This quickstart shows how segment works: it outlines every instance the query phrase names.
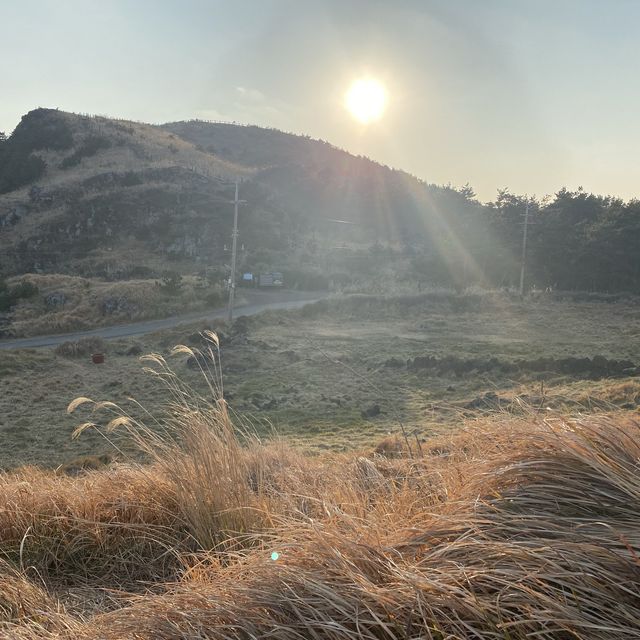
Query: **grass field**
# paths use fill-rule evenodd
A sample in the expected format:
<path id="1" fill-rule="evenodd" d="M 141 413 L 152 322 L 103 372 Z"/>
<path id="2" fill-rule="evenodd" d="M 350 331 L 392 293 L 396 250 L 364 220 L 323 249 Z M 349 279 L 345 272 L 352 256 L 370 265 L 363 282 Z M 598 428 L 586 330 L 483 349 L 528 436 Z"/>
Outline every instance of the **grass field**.
<path id="1" fill-rule="evenodd" d="M 168 408 L 163 425 L 151 429 L 112 406 L 80 399 L 71 406 L 80 417 L 91 407 L 112 419 L 101 429 L 108 438 L 123 430 L 147 459 L 147 464 L 120 464 L 73 478 L 29 466 L 0 476 L 0 634 L 1 638 L 88 640 L 175 640 L 244 638 L 388 640 L 430 638 L 621 640 L 640 637 L 640 516 L 640 482 L 638 478 L 640 427 L 629 411 L 572 417 L 529 409 L 516 416 L 504 411 L 425 439 L 418 450 L 397 438 L 377 451 L 306 456 L 280 440 L 265 444 L 237 432 L 221 397 L 216 356 L 208 379 L 212 393 L 208 403 L 186 389 L 160 355 L 146 361 L 162 384 Z M 85 424 L 81 438 L 97 430 Z"/>
<path id="2" fill-rule="evenodd" d="M 294 312 L 270 312 L 217 327 L 217 339 L 206 335 L 204 326 L 184 327 L 132 341 L 66 344 L 53 350 L 0 352 L 0 431 L 2 438 L 0 488 L 0 638 L 31 640 L 165 640 L 277 638 L 283 640 L 410 639 L 611 640 L 640 638 L 640 555 L 639 406 L 640 310 L 633 302 L 611 304 L 533 299 L 521 302 L 497 295 L 426 295 L 400 298 L 358 297 L 323 301 Z M 89 354 L 104 349 L 107 362 L 94 366 Z"/>
<path id="3" fill-rule="evenodd" d="M 368 449 L 377 441 L 404 428 L 412 441 L 448 430 L 466 420 L 476 420 L 497 412 L 522 413 L 522 404 L 573 412 L 622 408 L 633 412 L 640 401 L 640 377 L 592 370 L 574 372 L 561 370 L 563 358 L 598 356 L 640 364 L 640 307 L 632 303 L 573 302 L 531 298 L 523 303 L 500 296 L 457 296 L 429 294 L 395 299 L 361 296 L 320 303 L 297 312 L 271 312 L 238 321 L 232 330 L 220 325 L 225 394 L 239 421 L 267 437 L 275 432 L 306 451 Z M 166 394 L 143 370 L 138 355 L 153 351 L 166 356 L 175 344 L 200 345 L 199 325 L 147 336 L 137 341 L 118 341 L 106 343 L 106 363 L 93 366 L 88 353 L 69 358 L 51 349 L 0 353 L 0 431 L 3 443 L 0 465 L 6 469 L 24 464 L 62 465 L 83 456 L 109 454 L 121 457 L 98 433 L 89 431 L 73 442 L 70 436 L 78 419 L 65 413 L 69 401 L 80 395 L 127 405 L 130 397 L 159 414 Z M 170 360 L 180 376 L 197 390 L 203 390 L 200 372 L 187 366 L 185 355 Z M 539 367 L 508 367 L 510 363 L 542 358 L 556 359 Z M 416 357 L 433 356 L 439 363 L 436 368 L 414 366 Z M 128 452 L 126 440 L 117 444 Z"/>

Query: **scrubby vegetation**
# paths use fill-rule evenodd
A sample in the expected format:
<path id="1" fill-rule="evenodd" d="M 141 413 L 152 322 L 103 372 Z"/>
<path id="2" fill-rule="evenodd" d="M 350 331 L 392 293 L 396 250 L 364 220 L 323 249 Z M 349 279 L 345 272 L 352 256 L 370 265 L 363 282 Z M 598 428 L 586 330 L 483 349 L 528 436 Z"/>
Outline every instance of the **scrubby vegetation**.
<path id="1" fill-rule="evenodd" d="M 0 278 L 0 311 L 8 311 L 18 302 L 23 299 L 29 299 L 38 294 L 38 287 L 31 282 L 27 281 L 20 282 L 13 286 L 8 285 L 5 279 Z"/>
<path id="2" fill-rule="evenodd" d="M 56 355 L 66 358 L 80 358 L 89 356 L 95 353 L 103 353 L 106 349 L 106 343 L 101 337 L 86 337 L 76 341 L 67 341 L 60 344 L 54 350 Z"/>
<path id="3" fill-rule="evenodd" d="M 89 135 L 73 153 L 64 159 L 60 165 L 62 169 L 67 169 L 79 165 L 83 158 L 92 157 L 101 150 L 108 149 L 111 145 L 110 140 L 103 136 Z"/>
<path id="4" fill-rule="evenodd" d="M 0 143 L 0 194 L 9 192 L 37 180 L 43 175 L 46 168 L 46 163 L 40 156 L 34 155 L 35 151 L 46 149 L 62 150 L 70 148 L 73 142 L 71 129 L 64 119 L 57 116 L 51 109 L 36 109 L 23 116 L 20 123 L 9 138 Z"/>
<path id="5" fill-rule="evenodd" d="M 97 279 L 58 275 L 32 274 L 11 280 L 4 286 L 0 280 L 0 311 L 12 311 L 8 316 L 7 332 L 15 336 L 24 336 L 52 333 L 62 333 L 108 325 L 160 317 L 214 307 L 223 301 L 222 287 L 216 283 L 210 283 L 200 278 L 184 278 L 175 272 L 160 279 L 133 279 L 126 281 L 107 282 Z"/>
<path id="6" fill-rule="evenodd" d="M 69 408 L 80 412 L 92 406 L 91 421 L 78 427 L 79 438 L 97 427 L 107 439 L 123 428 L 147 456 L 147 464 L 125 463 L 73 478 L 27 468 L 0 477 L 0 542 L 7 558 L 0 571 L 0 627 L 7 638 L 186 639 L 195 638 L 473 638 L 619 639 L 637 637 L 640 595 L 639 481 L 640 425 L 624 415 L 568 417 L 553 413 L 504 416 L 466 426 L 451 435 L 416 443 L 403 439 L 355 454 L 306 457 L 280 443 L 263 444 L 239 427 L 222 396 L 217 339 L 209 335 L 209 396 L 194 396 L 156 354 L 147 363 L 173 397 L 160 431 L 122 413 L 114 404 L 78 399 Z M 178 358 L 195 355 L 185 347 L 174 350 Z M 93 425 L 106 410 L 106 424 Z"/>

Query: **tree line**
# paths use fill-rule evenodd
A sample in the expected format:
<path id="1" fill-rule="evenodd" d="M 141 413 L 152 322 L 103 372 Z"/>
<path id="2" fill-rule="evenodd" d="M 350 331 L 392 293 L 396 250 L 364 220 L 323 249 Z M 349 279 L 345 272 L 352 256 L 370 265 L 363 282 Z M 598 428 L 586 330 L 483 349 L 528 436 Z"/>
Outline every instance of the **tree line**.
<path id="1" fill-rule="evenodd" d="M 640 293 L 640 200 L 625 201 L 616 197 L 591 194 L 580 188 L 574 191 L 562 189 L 552 197 L 543 199 L 527 198 L 501 189 L 493 202 L 479 203 L 470 187 L 458 188 L 429 186 L 431 197 L 438 201 L 439 225 L 428 232 L 426 250 L 414 258 L 414 267 L 425 279 L 455 286 L 474 284 L 517 288 L 519 284 L 525 214 L 529 207 L 527 238 L 525 288 L 553 288 L 567 290 Z"/>

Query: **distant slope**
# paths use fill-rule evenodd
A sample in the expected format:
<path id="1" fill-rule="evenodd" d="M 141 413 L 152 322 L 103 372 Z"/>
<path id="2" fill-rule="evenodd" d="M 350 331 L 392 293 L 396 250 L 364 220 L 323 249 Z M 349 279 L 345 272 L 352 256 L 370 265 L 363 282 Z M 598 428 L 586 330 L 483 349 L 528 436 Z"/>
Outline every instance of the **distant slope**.
<path id="1" fill-rule="evenodd" d="M 34 271 L 61 272 L 110 278 L 151 275 L 169 267 L 181 270 L 227 264 L 231 219 L 232 180 L 242 179 L 241 240 L 245 264 L 281 267 L 309 264 L 319 250 L 340 243 L 366 247 L 376 242 L 429 244 L 434 237 L 441 237 L 454 219 L 452 212 L 469 203 L 452 190 L 431 187 L 406 174 L 352 155 L 323 142 L 267 129 L 193 121 L 158 126 L 38 109 L 26 114 L 10 138 L 0 148 L 0 261 L 0 271 L 8 275 Z M 337 219 L 355 223 L 348 226 L 332 222 Z"/>
<path id="2" fill-rule="evenodd" d="M 429 185 L 406 173 L 377 163 L 365 157 L 355 156 L 326 142 L 261 127 L 195 121 L 162 124 L 162 129 L 194 144 L 198 149 L 212 153 L 217 157 L 255 169 L 254 180 L 269 187 L 279 205 L 308 219 L 309 223 L 317 225 L 327 219 L 344 219 L 359 225 L 351 234 L 364 242 L 429 243 L 434 234 L 442 234 L 445 229 L 456 224 L 456 217 L 470 207 L 468 200 L 455 190 Z"/>
<path id="3" fill-rule="evenodd" d="M 302 161 L 306 164 L 324 164 L 341 159 L 353 160 L 354 156 L 323 141 L 313 139 L 307 136 L 302 136 L 266 128 L 225 123 L 192 120 L 163 124 L 160 129 L 170 132 L 206 151 L 224 159 L 242 164 L 261 168 L 288 165 Z M 381 166 L 367 159 L 370 165 Z"/>
<path id="4" fill-rule="evenodd" d="M 364 226 L 358 235 L 368 240 L 398 240 L 403 232 L 411 233 L 407 226 L 417 218 L 429 216 L 428 186 L 408 174 L 376 163 L 367 158 L 354 156 L 323 141 L 258 127 L 196 121 L 165 124 L 160 128 L 194 144 L 198 149 L 212 153 L 217 157 L 255 169 L 254 179 L 270 187 L 280 205 L 310 219 L 342 218 Z"/>
<path id="5" fill-rule="evenodd" d="M 501 190 L 494 203 L 480 204 L 470 189 L 432 186 L 405 173 L 350 154 L 321 141 L 258 127 L 193 121 L 156 126 L 38 108 L 25 115 L 8 140 L 0 140 L 0 277 L 31 272 L 60 273 L 109 279 L 156 278 L 166 271 L 206 273 L 218 283 L 229 273 L 233 182 L 241 179 L 239 271 L 283 270 L 288 284 L 306 287 L 339 283 L 378 291 L 381 281 L 392 287 L 415 280 L 449 286 L 518 286 L 525 209 L 530 209 L 525 286 L 640 293 L 640 202 L 562 189 L 551 200 L 535 201 Z"/>
<path id="6" fill-rule="evenodd" d="M 51 110 L 39 109 L 26 115 L 6 143 L 10 153 L 0 153 L 0 177 L 7 174 L 16 157 L 35 159 L 44 164 L 45 170 L 33 180 L 19 185 L 5 179 L 5 193 L 0 196 L 0 269 L 7 273 L 18 273 L 36 270 L 78 272 L 85 274 L 107 275 L 147 266 L 170 256 L 193 258 L 202 239 L 201 221 L 208 227 L 218 221 L 215 214 L 221 214 L 220 199 L 227 199 L 226 183 L 235 176 L 245 177 L 250 174 L 243 168 L 195 149 L 193 145 L 155 127 L 137 123 L 79 116 Z M 47 142 L 47 131 L 56 130 L 65 141 L 64 145 L 52 146 Z"/>

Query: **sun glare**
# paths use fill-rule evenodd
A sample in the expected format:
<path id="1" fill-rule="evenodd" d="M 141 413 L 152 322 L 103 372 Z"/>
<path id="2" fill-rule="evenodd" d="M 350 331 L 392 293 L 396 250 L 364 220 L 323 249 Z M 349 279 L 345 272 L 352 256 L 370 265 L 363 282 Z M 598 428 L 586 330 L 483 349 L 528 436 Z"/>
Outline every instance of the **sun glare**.
<path id="1" fill-rule="evenodd" d="M 379 120 L 384 113 L 387 100 L 387 94 L 385 88 L 381 83 L 373 79 L 365 78 L 354 81 L 345 96 L 345 106 L 354 118 L 363 124 L 367 124 Z"/>

